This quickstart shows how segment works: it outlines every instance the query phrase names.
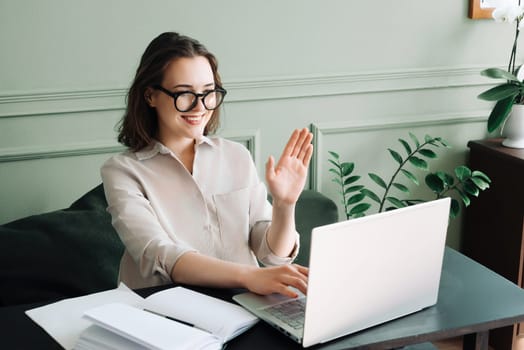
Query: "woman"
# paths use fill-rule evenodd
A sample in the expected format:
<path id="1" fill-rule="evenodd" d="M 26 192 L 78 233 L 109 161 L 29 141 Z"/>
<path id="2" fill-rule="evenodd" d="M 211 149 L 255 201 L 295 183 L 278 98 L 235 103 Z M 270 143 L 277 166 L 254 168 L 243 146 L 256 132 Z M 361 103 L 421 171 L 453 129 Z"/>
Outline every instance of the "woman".
<path id="1" fill-rule="evenodd" d="M 277 164 L 271 156 L 266 165 L 266 181 L 273 198 L 273 207 L 268 203 L 265 186 L 259 179 L 249 152 L 241 145 L 221 138 L 208 136 L 216 130 L 219 122 L 219 108 L 226 93 L 222 86 L 215 58 L 199 41 L 170 32 L 161 34 L 150 43 L 143 55 L 128 95 L 127 109 L 120 126 L 119 141 L 128 147 L 128 151 L 110 158 L 103 166 L 101 172 L 113 224 L 126 248 L 121 261 L 119 279 L 131 287 L 138 288 L 173 282 L 214 287 L 243 287 L 260 294 L 279 293 L 293 297 L 297 295 L 289 286 L 306 293 L 308 269 L 291 263 L 298 253 L 299 241 L 294 222 L 295 203 L 304 186 L 312 151 L 312 134 L 305 129 L 294 130 Z M 257 259 L 267 267 L 258 267 Z"/>

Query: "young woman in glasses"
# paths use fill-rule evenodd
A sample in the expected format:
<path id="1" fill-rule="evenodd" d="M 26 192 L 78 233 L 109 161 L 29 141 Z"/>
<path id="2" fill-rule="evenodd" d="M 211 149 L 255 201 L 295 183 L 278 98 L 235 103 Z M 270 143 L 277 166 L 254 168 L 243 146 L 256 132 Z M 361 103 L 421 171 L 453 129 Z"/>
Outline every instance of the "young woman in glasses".
<path id="1" fill-rule="evenodd" d="M 292 286 L 306 293 L 308 269 L 291 263 L 298 253 L 299 240 L 294 221 L 295 204 L 303 188 L 312 152 L 311 133 L 305 129 L 293 131 L 278 163 L 271 156 L 266 165 L 266 181 L 273 200 L 273 206 L 268 203 L 266 187 L 259 178 L 249 152 L 240 144 L 212 136 L 219 124 L 219 108 L 226 94 L 221 82 L 215 57 L 197 40 L 171 32 L 157 36 L 145 50 L 128 94 L 126 112 L 121 122 L 118 139 L 129 150 L 110 159 L 100 169 L 113 224 L 126 248 L 120 264 L 119 279 L 134 289 L 173 282 L 214 287 L 243 287 L 260 294 L 278 293 L 295 296 Z"/>

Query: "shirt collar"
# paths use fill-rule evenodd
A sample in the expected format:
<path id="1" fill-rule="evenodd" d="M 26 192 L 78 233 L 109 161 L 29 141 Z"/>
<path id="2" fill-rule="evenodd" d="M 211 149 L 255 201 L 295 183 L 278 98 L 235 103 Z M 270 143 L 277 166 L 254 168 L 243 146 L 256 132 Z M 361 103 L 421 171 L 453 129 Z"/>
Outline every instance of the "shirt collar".
<path id="1" fill-rule="evenodd" d="M 158 154 L 174 154 L 171 150 L 160 142 L 155 140 L 148 146 L 134 153 L 139 161 L 146 160 L 152 158 Z M 196 146 L 199 147 L 203 144 L 206 144 L 212 147 L 216 147 L 216 141 L 213 139 L 206 136 L 202 136 L 198 141 L 197 139 Z"/>

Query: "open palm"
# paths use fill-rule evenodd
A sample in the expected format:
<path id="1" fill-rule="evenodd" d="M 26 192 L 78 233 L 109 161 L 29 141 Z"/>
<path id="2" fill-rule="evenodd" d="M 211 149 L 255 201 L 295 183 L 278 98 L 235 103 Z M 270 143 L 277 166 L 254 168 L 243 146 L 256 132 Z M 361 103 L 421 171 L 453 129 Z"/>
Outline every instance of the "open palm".
<path id="1" fill-rule="evenodd" d="M 307 176 L 307 172 L 313 149 L 311 142 L 313 135 L 305 128 L 293 132 L 278 162 L 275 167 L 274 159 L 271 155 L 266 165 L 266 180 L 271 194 L 274 200 L 287 204 L 295 204 L 304 187 Z"/>

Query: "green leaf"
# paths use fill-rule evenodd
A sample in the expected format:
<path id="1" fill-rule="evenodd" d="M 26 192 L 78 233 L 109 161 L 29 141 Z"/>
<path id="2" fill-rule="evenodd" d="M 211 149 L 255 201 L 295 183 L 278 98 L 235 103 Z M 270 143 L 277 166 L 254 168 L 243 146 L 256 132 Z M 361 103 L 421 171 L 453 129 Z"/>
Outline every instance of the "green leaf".
<path id="1" fill-rule="evenodd" d="M 403 160 L 399 153 L 393 150 L 388 148 L 389 151 L 392 157 L 400 164 L 402 164 Z"/>
<path id="2" fill-rule="evenodd" d="M 437 174 L 433 173 L 429 174 L 425 177 L 425 182 L 428 187 L 435 193 L 439 194 L 440 193 L 444 190 L 444 182 Z"/>
<path id="3" fill-rule="evenodd" d="M 355 185 L 357 186 L 352 186 L 345 189 L 344 193 L 347 194 L 353 192 L 359 191 L 363 189 L 365 187 L 362 185 Z"/>
<path id="4" fill-rule="evenodd" d="M 455 218 L 459 215 L 460 211 L 460 206 L 459 202 L 455 199 L 452 198 L 451 201 L 450 212 L 450 216 L 451 218 Z"/>
<path id="5" fill-rule="evenodd" d="M 429 149 L 423 149 L 419 150 L 419 153 L 428 158 L 437 158 L 437 154 L 433 151 Z"/>
<path id="6" fill-rule="evenodd" d="M 394 197 L 386 197 L 387 202 L 388 201 L 397 207 L 397 208 L 401 208 L 406 206 L 406 204 L 400 200 Z"/>
<path id="7" fill-rule="evenodd" d="M 387 186 L 384 180 L 379 176 L 373 173 L 368 173 L 369 177 L 377 184 L 386 190 Z"/>
<path id="8" fill-rule="evenodd" d="M 495 105 L 489 116 L 488 121 L 488 132 L 492 132 L 499 128 L 507 118 L 509 116 L 512 106 L 514 102 L 514 97 L 508 97 L 498 101 Z"/>
<path id="9" fill-rule="evenodd" d="M 470 205 L 471 201 L 467 194 L 460 190 L 457 190 L 465 206 L 468 207 Z"/>
<path id="10" fill-rule="evenodd" d="M 403 201 L 409 206 L 410 205 L 412 205 L 421 203 L 426 202 L 426 200 L 418 199 L 407 199 Z"/>
<path id="11" fill-rule="evenodd" d="M 435 174 L 443 181 L 444 186 L 450 187 L 451 186 L 454 184 L 454 178 L 450 175 L 445 172 L 441 171 L 437 171 Z"/>
<path id="12" fill-rule="evenodd" d="M 481 178 L 485 181 L 489 183 L 491 183 L 491 179 L 484 173 L 478 170 L 476 170 L 472 172 L 472 176 Z"/>
<path id="13" fill-rule="evenodd" d="M 361 201 L 365 198 L 365 195 L 361 193 L 359 193 L 350 197 L 347 201 L 347 205 L 350 205 L 355 204 Z"/>
<path id="14" fill-rule="evenodd" d="M 410 145 L 404 140 L 403 139 L 399 139 L 399 142 L 402 144 L 406 151 L 408 155 L 409 156 L 412 152 Z"/>
<path id="15" fill-rule="evenodd" d="M 457 178 L 461 181 L 464 181 L 472 175 L 471 170 L 466 166 L 462 165 L 455 168 L 455 174 Z"/>
<path id="16" fill-rule="evenodd" d="M 445 178 L 446 176 L 445 181 L 446 185 L 450 187 L 453 186 L 455 181 L 453 177 L 450 175 L 446 173 L 445 174 Z"/>
<path id="17" fill-rule="evenodd" d="M 342 174 L 344 177 L 350 175 L 353 171 L 355 166 L 354 163 L 345 162 L 341 164 L 341 168 Z"/>
<path id="18" fill-rule="evenodd" d="M 425 142 L 428 143 L 433 143 L 438 140 L 436 140 L 436 139 L 427 134 L 426 134 L 424 138 Z"/>
<path id="19" fill-rule="evenodd" d="M 520 87 L 514 84 L 510 83 L 505 83 L 507 84 L 502 84 L 494 87 L 476 96 L 480 99 L 488 101 L 497 101 L 501 100 L 505 98 L 512 97 L 513 99 L 518 95 L 520 91 Z"/>
<path id="20" fill-rule="evenodd" d="M 340 185 L 341 186 L 342 186 L 342 182 L 341 182 L 340 178 L 336 177 L 338 178 L 333 178 L 331 181 L 336 183 Z"/>
<path id="21" fill-rule="evenodd" d="M 365 194 L 368 197 L 376 202 L 380 204 L 381 200 L 374 192 L 368 189 L 362 189 L 361 193 Z"/>
<path id="22" fill-rule="evenodd" d="M 428 169 L 428 165 L 426 161 L 420 158 L 412 156 L 412 157 L 409 158 L 409 162 L 416 167 L 423 170 L 427 170 Z"/>
<path id="23" fill-rule="evenodd" d="M 464 190 L 467 194 L 472 195 L 476 197 L 478 197 L 479 193 L 480 193 L 479 189 L 470 181 L 466 181 L 463 185 Z"/>
<path id="24" fill-rule="evenodd" d="M 328 171 L 333 173 L 339 177 L 341 176 L 340 171 L 338 169 L 330 168 Z"/>
<path id="25" fill-rule="evenodd" d="M 347 178 L 344 181 L 344 185 L 348 185 L 357 181 L 360 179 L 360 176 L 351 176 Z"/>
<path id="26" fill-rule="evenodd" d="M 412 173 L 407 170 L 403 169 L 401 169 L 401 172 L 410 180 L 418 186 L 419 185 L 419 181 L 418 180 Z"/>
<path id="27" fill-rule="evenodd" d="M 332 151 L 328 151 L 328 152 L 334 159 L 338 160 L 340 158 L 339 155 L 340 154 L 336 154 L 338 153 Z"/>
<path id="28" fill-rule="evenodd" d="M 437 139 L 439 143 L 443 146 L 447 148 L 451 148 L 451 145 L 445 140 L 439 137 Z"/>
<path id="29" fill-rule="evenodd" d="M 399 183 L 393 183 L 394 188 L 395 187 L 399 190 L 405 193 L 409 193 L 410 192 L 408 188 L 404 185 Z"/>
<path id="30" fill-rule="evenodd" d="M 340 164 L 339 164 L 334 161 L 330 159 L 327 161 L 334 165 L 337 169 L 340 169 Z"/>
<path id="31" fill-rule="evenodd" d="M 487 77 L 497 79 L 501 79 L 515 81 L 519 82 L 518 81 L 517 77 L 514 75 L 505 70 L 498 68 L 490 68 L 483 70 L 480 74 Z"/>
<path id="32" fill-rule="evenodd" d="M 409 135 L 412 140 L 416 146 L 416 148 L 420 147 L 420 143 L 418 139 L 413 133 L 409 132 Z"/>
<path id="33" fill-rule="evenodd" d="M 352 216 L 358 215 L 361 214 L 367 210 L 371 207 L 371 204 L 367 203 L 360 203 L 351 209 L 348 214 Z"/>
<path id="34" fill-rule="evenodd" d="M 478 177 L 471 177 L 470 180 L 481 190 L 485 190 L 489 188 L 490 187 L 488 182 L 484 181 L 482 178 Z"/>

